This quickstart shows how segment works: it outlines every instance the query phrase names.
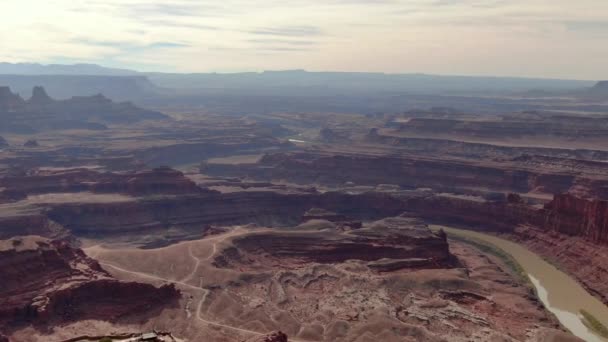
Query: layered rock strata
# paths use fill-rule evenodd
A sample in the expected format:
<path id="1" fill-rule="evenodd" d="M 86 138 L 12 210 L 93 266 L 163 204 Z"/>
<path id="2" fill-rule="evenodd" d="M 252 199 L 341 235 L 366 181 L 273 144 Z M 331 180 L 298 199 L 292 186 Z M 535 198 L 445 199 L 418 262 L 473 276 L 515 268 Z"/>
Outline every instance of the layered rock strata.
<path id="1" fill-rule="evenodd" d="M 103 270 L 97 262 L 87 257 L 81 250 L 72 248 L 65 242 L 55 241 L 33 236 L 0 240 L 0 298 L 0 328 L 7 330 L 28 324 L 41 325 L 87 319 L 94 319 L 114 321 L 133 315 L 141 316 L 148 312 L 152 312 L 172 303 L 181 295 L 172 285 L 158 288 L 151 285 L 131 282 L 124 282 L 116 280 Z"/>

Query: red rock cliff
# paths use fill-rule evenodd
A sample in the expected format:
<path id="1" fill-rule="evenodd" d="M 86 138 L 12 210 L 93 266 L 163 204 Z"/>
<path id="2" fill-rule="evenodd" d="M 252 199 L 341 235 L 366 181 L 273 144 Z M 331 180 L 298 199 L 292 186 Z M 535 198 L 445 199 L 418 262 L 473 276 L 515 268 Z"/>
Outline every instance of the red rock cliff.
<path id="1" fill-rule="evenodd" d="M 592 200 L 576 197 L 570 194 L 559 194 L 554 197 L 554 200 L 546 205 L 543 211 L 544 215 L 544 228 L 552 230 L 569 235 L 582 237 L 589 241 L 600 244 L 604 244 L 608 243 L 608 201 L 604 200 Z"/>
<path id="2" fill-rule="evenodd" d="M 163 307 L 179 297 L 179 293 L 172 285 L 158 288 L 148 284 L 117 281 L 105 272 L 95 260 L 89 258 L 79 249 L 72 248 L 66 242 L 52 241 L 40 237 L 30 236 L 0 241 L 0 329 L 7 330 L 26 324 L 44 325 L 48 322 L 74 321 L 84 319 L 96 319 L 112 321 L 129 316 L 141 315 Z"/>

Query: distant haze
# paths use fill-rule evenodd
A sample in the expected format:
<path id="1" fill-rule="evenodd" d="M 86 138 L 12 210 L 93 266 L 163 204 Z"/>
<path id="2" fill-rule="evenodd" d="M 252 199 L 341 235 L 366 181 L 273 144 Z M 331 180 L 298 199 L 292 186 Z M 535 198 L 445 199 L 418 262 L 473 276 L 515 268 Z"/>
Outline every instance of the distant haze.
<path id="1" fill-rule="evenodd" d="M 596 80 L 608 78 L 608 0 L 301 0 L 263 1 L 227 0 L 222 1 L 196 0 L 161 1 L 157 0 L 1 0 L 2 23 L 0 30 L 0 62 L 75 63 L 94 63 L 117 68 L 127 68 L 146 71 L 191 72 L 232 72 L 293 69 L 403 73 L 423 73 L 457 75 L 494 75 Z"/>

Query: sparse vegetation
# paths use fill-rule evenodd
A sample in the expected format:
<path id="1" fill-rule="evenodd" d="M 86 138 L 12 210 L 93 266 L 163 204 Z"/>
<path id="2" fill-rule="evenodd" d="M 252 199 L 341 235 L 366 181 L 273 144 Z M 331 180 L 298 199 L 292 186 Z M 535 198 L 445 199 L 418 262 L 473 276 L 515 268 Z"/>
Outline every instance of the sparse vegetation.
<path id="1" fill-rule="evenodd" d="M 603 324 L 589 312 L 584 310 L 579 311 L 583 317 L 583 323 L 591 330 L 605 338 L 608 338 L 608 328 Z"/>
<path id="2" fill-rule="evenodd" d="M 105 337 L 100 340 L 98 341 L 101 342 L 112 342 L 113 340 L 109 337 Z"/>
<path id="3" fill-rule="evenodd" d="M 499 258 L 504 262 L 507 267 L 513 271 L 523 283 L 529 284 L 530 282 L 527 273 L 519 263 L 509 254 L 504 251 L 498 247 L 487 242 L 477 239 L 469 237 L 465 237 L 460 235 L 448 233 L 449 238 L 453 240 L 465 243 L 470 245 L 485 253 L 495 256 Z"/>

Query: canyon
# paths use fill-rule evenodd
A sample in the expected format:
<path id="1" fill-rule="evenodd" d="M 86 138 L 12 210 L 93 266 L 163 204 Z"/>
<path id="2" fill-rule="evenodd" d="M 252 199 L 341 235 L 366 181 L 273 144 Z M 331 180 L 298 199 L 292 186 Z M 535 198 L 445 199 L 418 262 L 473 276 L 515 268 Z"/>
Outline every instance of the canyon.
<path id="1" fill-rule="evenodd" d="M 191 105 L 144 109 L 129 103 L 117 103 L 100 94 L 55 101 L 39 86 L 26 101 L 7 87 L 0 87 L 0 266 L 0 335 L 11 341 L 77 341 L 79 336 L 123 336 L 162 330 L 183 341 L 543 341 L 580 341 L 543 306 L 533 287 L 504 256 L 428 227 L 434 225 L 455 226 L 495 235 L 516 242 L 548 260 L 575 279 L 591 294 L 608 305 L 608 154 L 608 119 L 595 111 L 581 112 L 578 96 L 576 110 L 526 109 L 491 114 L 440 107 L 369 114 L 323 112 L 255 111 L 247 115 L 224 115 Z M 561 100 L 545 100 L 541 107 L 564 106 Z"/>

